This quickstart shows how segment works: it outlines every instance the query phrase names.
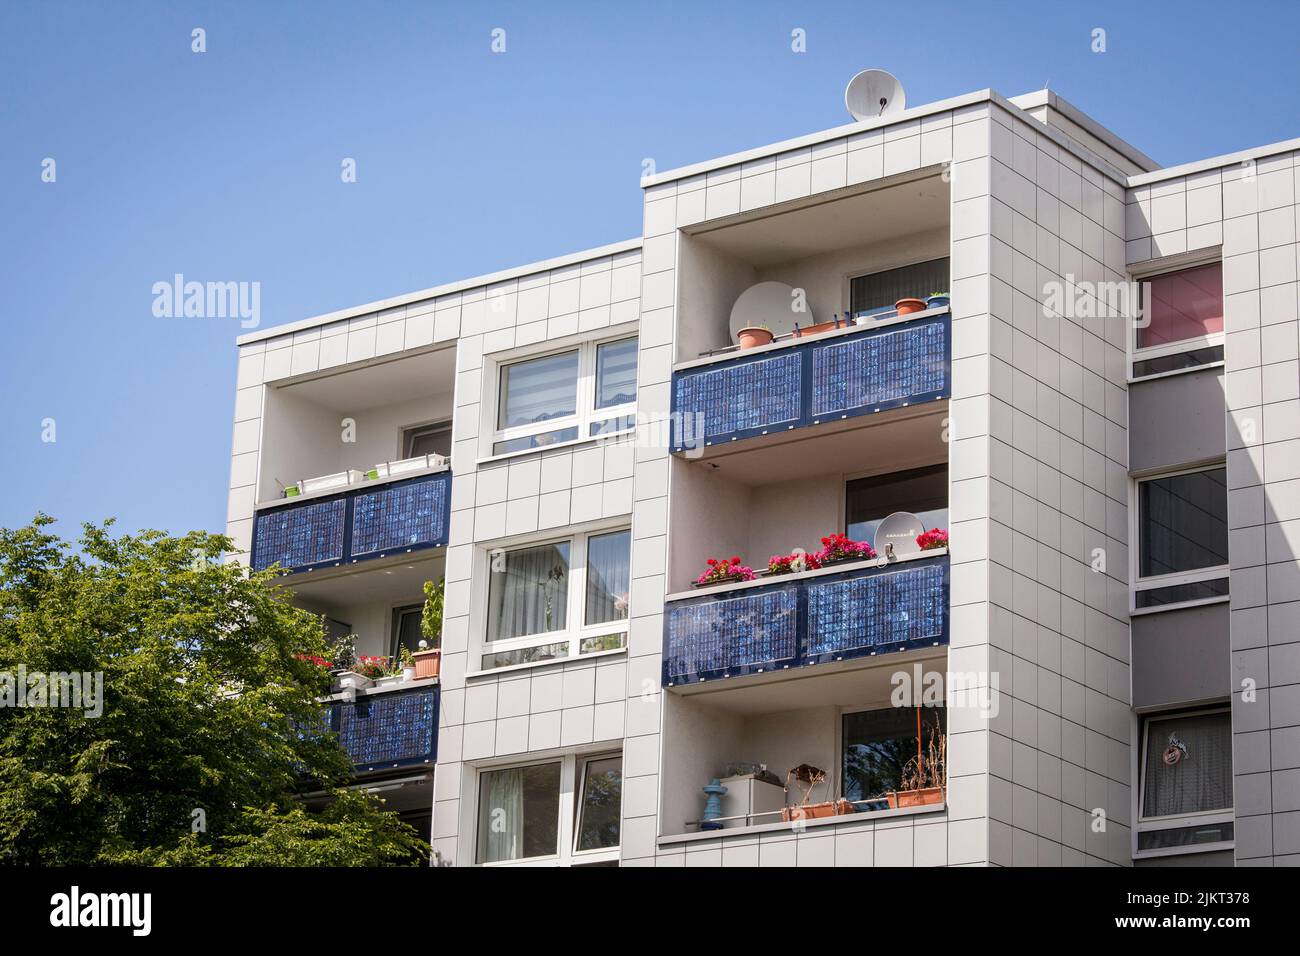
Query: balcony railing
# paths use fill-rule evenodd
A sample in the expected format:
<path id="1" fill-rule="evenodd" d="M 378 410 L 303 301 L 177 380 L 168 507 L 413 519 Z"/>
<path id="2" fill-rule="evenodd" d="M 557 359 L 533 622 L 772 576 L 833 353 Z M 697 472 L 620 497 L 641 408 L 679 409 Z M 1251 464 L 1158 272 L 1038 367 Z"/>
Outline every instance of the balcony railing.
<path id="1" fill-rule="evenodd" d="M 447 545 L 449 524 L 451 472 L 443 472 L 382 483 L 373 481 L 338 494 L 298 501 L 292 499 L 260 508 L 254 517 L 252 567 L 260 571 L 276 563 L 291 572 L 302 572 Z"/>
<path id="2" fill-rule="evenodd" d="M 662 681 L 664 687 L 830 662 L 900 650 L 947 644 L 949 639 L 949 562 L 946 553 L 887 565 L 857 564 L 843 571 L 825 569 L 792 578 L 781 577 L 738 588 L 726 588 L 706 595 L 669 600 L 665 605 Z"/>
<path id="3" fill-rule="evenodd" d="M 672 412 L 672 451 L 679 452 L 874 413 L 950 397 L 950 315 L 946 312 L 917 319 L 898 319 L 882 326 L 865 325 L 808 338 L 788 340 L 735 356 L 690 365 L 673 373 Z"/>
<path id="4" fill-rule="evenodd" d="M 355 702 L 342 700 L 329 703 L 316 731 L 330 730 L 337 734 L 358 774 L 414 766 L 433 766 L 436 759 L 439 693 L 439 685 L 433 684 L 407 690 L 359 694 Z"/>

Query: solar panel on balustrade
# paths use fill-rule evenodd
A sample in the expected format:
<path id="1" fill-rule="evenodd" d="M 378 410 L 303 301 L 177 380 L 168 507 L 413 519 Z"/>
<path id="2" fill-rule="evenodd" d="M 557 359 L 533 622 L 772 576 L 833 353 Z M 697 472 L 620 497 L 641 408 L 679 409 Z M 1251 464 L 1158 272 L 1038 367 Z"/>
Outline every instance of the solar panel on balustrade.
<path id="1" fill-rule="evenodd" d="M 341 560 L 343 553 L 346 504 L 343 497 L 329 500 L 259 512 L 256 522 L 253 567 L 260 571 L 278 562 L 283 568 L 295 568 Z"/>
<path id="2" fill-rule="evenodd" d="M 863 337 L 848 337 L 841 341 L 816 348 L 812 356 L 814 389 L 811 415 L 818 416 L 849 412 L 868 407 L 946 391 L 946 355 L 945 328 L 942 323 L 933 322 L 893 332 Z"/>
<path id="3" fill-rule="evenodd" d="M 683 417 L 680 427 L 680 443 L 693 443 L 701 438 L 711 441 L 747 430 L 760 429 L 799 420 L 801 413 L 802 358 L 796 351 L 785 355 L 679 375 L 675 382 L 675 405 Z M 694 414 L 703 419 L 703 437 L 694 433 Z"/>
<path id="4" fill-rule="evenodd" d="M 357 557 L 387 550 L 444 542 L 446 538 L 447 497 L 445 490 L 446 476 L 438 475 L 428 480 L 395 486 L 356 496 L 353 502 L 353 517 L 351 555 Z"/>
<path id="5" fill-rule="evenodd" d="M 374 695 L 359 699 L 355 704 L 341 704 L 338 729 L 340 740 L 356 766 L 426 762 L 433 758 L 437 718 L 435 690 L 430 689 L 418 692 Z"/>
<path id="6" fill-rule="evenodd" d="M 665 612 L 666 642 L 664 668 L 670 680 L 682 680 L 709 673 L 767 669 L 793 659 L 796 653 L 798 608 L 798 587 L 792 585 L 781 589 L 716 600 L 706 600 L 669 607 Z"/>
<path id="7" fill-rule="evenodd" d="M 947 562 L 935 562 L 881 574 L 828 581 L 812 581 L 807 585 L 808 623 L 804 656 L 838 655 L 873 649 L 887 649 L 897 645 L 941 639 L 944 635 L 947 600 Z"/>

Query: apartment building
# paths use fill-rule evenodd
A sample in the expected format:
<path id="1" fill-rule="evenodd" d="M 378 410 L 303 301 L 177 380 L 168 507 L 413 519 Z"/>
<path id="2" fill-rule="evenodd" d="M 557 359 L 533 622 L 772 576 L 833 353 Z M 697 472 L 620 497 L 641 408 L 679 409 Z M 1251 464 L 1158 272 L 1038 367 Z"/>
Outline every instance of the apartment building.
<path id="1" fill-rule="evenodd" d="M 440 674 L 428 680 L 391 679 L 337 695 L 330 719 L 356 757 L 359 782 L 426 827 L 442 865 L 870 866 L 875 865 L 1279 865 L 1300 862 L 1300 577 L 1300 331 L 1296 221 L 1300 140 L 1164 169 L 1050 91 L 1007 99 L 988 89 L 645 178 L 642 237 L 241 336 L 228 524 L 241 563 L 284 567 L 296 601 L 375 656 L 418 646 L 423 582 L 446 580 Z M 737 302 L 789 290 L 792 325 L 736 347 Z M 758 571 L 697 585 L 709 558 Z M 862 546 L 800 559 L 837 533 Z M 790 573 L 762 574 L 776 555 L 794 556 Z"/>

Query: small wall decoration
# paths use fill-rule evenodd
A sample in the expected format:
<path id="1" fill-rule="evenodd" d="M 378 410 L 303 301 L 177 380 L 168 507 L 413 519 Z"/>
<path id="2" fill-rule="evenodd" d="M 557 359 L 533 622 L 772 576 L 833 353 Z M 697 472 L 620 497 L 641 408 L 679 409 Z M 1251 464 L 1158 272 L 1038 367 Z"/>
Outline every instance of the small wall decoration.
<path id="1" fill-rule="evenodd" d="M 1171 767 L 1176 765 L 1184 758 L 1188 755 L 1188 749 L 1186 744 L 1177 738 L 1175 734 L 1171 734 L 1168 745 L 1161 756 L 1164 764 Z"/>

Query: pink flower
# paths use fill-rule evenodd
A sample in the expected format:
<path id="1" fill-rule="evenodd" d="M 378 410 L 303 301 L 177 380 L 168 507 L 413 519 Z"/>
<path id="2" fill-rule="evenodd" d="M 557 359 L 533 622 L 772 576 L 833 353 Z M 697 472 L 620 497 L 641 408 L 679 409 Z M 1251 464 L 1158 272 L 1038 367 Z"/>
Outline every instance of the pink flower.
<path id="1" fill-rule="evenodd" d="M 948 531 L 945 529 L 931 529 L 917 536 L 916 541 L 917 545 L 923 550 L 933 550 L 948 547 Z"/>

